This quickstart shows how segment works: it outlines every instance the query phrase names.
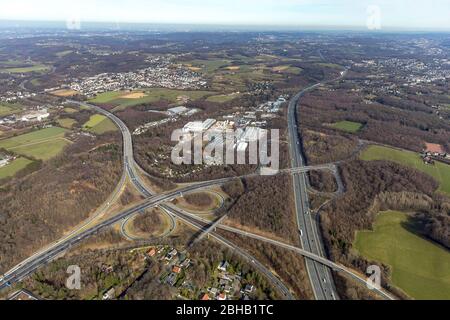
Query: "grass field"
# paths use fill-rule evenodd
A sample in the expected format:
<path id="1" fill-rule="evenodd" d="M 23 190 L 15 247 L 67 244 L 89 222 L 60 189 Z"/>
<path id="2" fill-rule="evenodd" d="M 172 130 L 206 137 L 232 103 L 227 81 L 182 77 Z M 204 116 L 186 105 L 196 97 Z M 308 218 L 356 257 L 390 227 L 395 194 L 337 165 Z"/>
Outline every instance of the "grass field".
<path id="1" fill-rule="evenodd" d="M 113 111 L 119 111 L 126 108 L 146 103 L 156 102 L 162 100 L 166 100 L 170 102 L 177 102 L 177 98 L 181 96 L 188 96 L 192 100 L 197 100 L 207 95 L 214 94 L 214 92 L 204 91 L 188 91 L 159 88 L 145 90 L 145 92 L 139 91 L 139 95 L 134 95 L 129 92 L 108 92 L 100 94 L 96 97 L 88 101 L 97 104 L 109 104 L 117 107 Z"/>
<path id="2" fill-rule="evenodd" d="M 374 225 L 374 231 L 361 231 L 357 233 L 354 247 L 359 253 L 368 259 L 381 262 L 390 266 L 392 271 L 391 282 L 415 299 L 450 299 L 450 252 L 444 248 L 437 245 L 423 238 L 403 226 L 408 221 L 408 214 L 392 211 L 387 211 L 379 214 Z"/>
<path id="3" fill-rule="evenodd" d="M 70 129 L 78 122 L 73 119 L 69 118 L 60 118 L 62 119 L 58 119 L 57 121 L 60 126 L 64 128 Z"/>
<path id="4" fill-rule="evenodd" d="M 433 165 L 428 165 L 424 164 L 419 154 L 413 152 L 394 149 L 392 148 L 380 146 L 369 146 L 362 154 L 360 159 L 368 161 L 375 160 L 386 160 L 391 161 L 414 168 L 431 176 L 439 182 L 439 191 L 450 195 L 450 165 L 438 162 Z"/>
<path id="5" fill-rule="evenodd" d="M 317 63 L 317 65 L 324 67 L 339 69 L 343 67 L 337 64 L 329 63 Z"/>
<path id="6" fill-rule="evenodd" d="M 89 121 L 84 124 L 83 127 L 84 129 L 96 134 L 102 134 L 108 132 L 115 131 L 118 129 L 117 128 L 113 122 L 105 116 L 97 114 L 96 114 L 92 116 L 91 116 Z"/>
<path id="7" fill-rule="evenodd" d="M 229 94 L 225 95 L 217 95 L 208 97 L 206 100 L 212 102 L 222 103 L 230 101 L 239 97 L 241 95 L 239 94 Z"/>
<path id="8" fill-rule="evenodd" d="M 59 127 L 53 127 L 35 131 L 15 137 L 4 140 L 0 140 L 0 148 L 4 148 L 13 152 L 43 160 L 47 160 L 59 154 L 62 150 L 62 149 L 70 142 L 64 139 L 64 135 L 67 130 Z"/>
<path id="9" fill-rule="evenodd" d="M 245 83 L 248 81 L 275 81 L 282 78 L 282 75 L 279 73 L 267 72 L 271 70 L 262 65 L 256 66 L 247 66 L 243 65 L 239 70 L 229 74 L 224 74 L 220 76 L 220 82 L 226 81 L 226 85 L 223 87 L 217 87 L 217 90 L 230 90 L 232 87 L 234 90 L 241 91 L 245 90 L 246 86 Z"/>
<path id="10" fill-rule="evenodd" d="M 23 169 L 28 165 L 32 163 L 32 161 L 28 159 L 24 158 L 17 158 L 17 159 L 13 161 L 9 164 L 5 166 L 0 168 L 0 179 L 4 179 L 5 178 L 14 176 L 17 172 Z"/>
<path id="11" fill-rule="evenodd" d="M 16 113 L 19 108 L 13 105 L 1 104 L 0 105 L 0 117 L 2 117 L 10 115 Z"/>
<path id="12" fill-rule="evenodd" d="M 349 121 L 339 121 L 341 122 L 337 122 L 331 125 L 334 128 L 345 131 L 351 133 L 355 133 L 359 131 L 363 126 L 361 123 Z"/>
<path id="13" fill-rule="evenodd" d="M 64 112 L 69 113 L 76 113 L 77 111 L 76 109 L 67 107 L 65 109 L 64 107 Z"/>
<path id="14" fill-rule="evenodd" d="M 302 69 L 297 67 L 294 67 L 290 65 L 284 65 L 280 66 L 277 66 L 272 68 L 273 73 L 274 72 L 283 73 L 289 73 L 298 75 L 299 74 L 302 72 Z"/>
<path id="15" fill-rule="evenodd" d="M 48 160 L 56 156 L 62 151 L 65 146 L 69 144 L 70 141 L 60 138 L 49 141 L 36 143 L 35 144 L 18 147 L 11 150 L 19 154 L 28 156 L 43 160 Z"/>
<path id="16" fill-rule="evenodd" d="M 51 69 L 50 68 L 50 67 L 45 65 L 39 64 L 37 64 L 32 66 L 22 67 L 6 68 L 0 69 L 0 72 L 13 73 L 20 73 L 39 72 L 45 72 Z"/>
<path id="17" fill-rule="evenodd" d="M 219 59 L 213 59 L 209 60 L 195 60 L 184 63 L 187 66 L 193 68 L 198 68 L 198 71 L 202 71 L 207 73 L 211 73 L 216 71 L 221 68 L 228 66 L 231 62 L 229 60 Z"/>
<path id="18" fill-rule="evenodd" d="M 56 56 L 60 58 L 64 57 L 69 54 L 73 53 L 73 51 L 71 50 L 67 50 L 65 51 L 61 51 L 56 53 Z"/>
<path id="19" fill-rule="evenodd" d="M 5 106 L 0 105 L 0 117 L 3 117 L 11 114 L 15 112 L 14 111 L 11 107 Z"/>
<path id="20" fill-rule="evenodd" d="M 62 89 L 58 90 L 50 92 L 52 94 L 59 97 L 69 97 L 77 95 L 78 93 L 77 91 L 69 89 Z"/>
<path id="21" fill-rule="evenodd" d="M 31 84 L 34 86 L 38 86 L 42 84 L 41 83 L 40 79 L 36 78 L 31 80 Z"/>

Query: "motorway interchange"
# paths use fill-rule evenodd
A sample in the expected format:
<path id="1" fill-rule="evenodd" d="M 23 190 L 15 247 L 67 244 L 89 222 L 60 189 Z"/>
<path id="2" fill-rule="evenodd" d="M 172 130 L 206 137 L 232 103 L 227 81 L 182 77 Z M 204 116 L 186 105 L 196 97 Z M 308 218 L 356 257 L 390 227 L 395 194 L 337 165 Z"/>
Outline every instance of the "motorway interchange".
<path id="1" fill-rule="evenodd" d="M 124 221 L 148 208 L 159 207 L 173 219 L 177 219 L 194 228 L 202 231 L 201 237 L 207 234 L 212 238 L 239 255 L 267 278 L 278 291 L 284 299 L 294 299 L 291 292 L 281 280 L 251 255 L 217 233 L 216 228 L 265 242 L 291 250 L 305 257 L 308 273 L 315 298 L 319 300 L 336 300 L 338 297 L 330 270 L 342 272 L 348 275 L 353 279 L 365 284 L 365 277 L 360 275 L 353 271 L 329 260 L 325 257 L 316 221 L 312 216 L 307 191 L 307 178 L 306 173 L 311 170 L 331 170 L 337 178 L 339 192 L 343 192 L 335 164 L 306 167 L 304 163 L 301 147 L 302 146 L 297 126 L 297 114 L 296 110 L 300 99 L 306 92 L 313 90 L 324 83 L 318 83 L 303 90 L 293 97 L 289 104 L 288 117 L 289 137 L 292 169 L 280 170 L 282 174 L 292 174 L 295 197 L 296 211 L 301 248 L 234 228 L 221 224 L 223 217 L 213 222 L 187 212 L 168 202 L 187 193 L 208 189 L 242 177 L 233 177 L 195 183 L 183 188 L 166 193 L 157 195 L 144 184 L 138 172 L 145 173 L 135 162 L 133 154 L 133 145 L 130 132 L 126 125 L 117 117 L 111 113 L 97 106 L 76 101 L 67 100 L 71 103 L 90 108 L 110 118 L 119 128 L 123 137 L 124 176 L 115 192 L 100 211 L 104 212 L 110 207 L 118 192 L 126 182 L 125 175 L 146 199 L 141 203 L 87 229 L 88 221 L 65 237 L 23 261 L 3 275 L 0 279 L 0 290 L 8 287 L 26 277 L 40 267 L 50 262 L 78 243 L 101 230 L 121 221 Z M 393 297 L 380 288 L 374 290 L 385 299 L 393 299 Z M 344 71 L 339 78 L 331 81 L 338 80 L 345 76 Z M 245 177 L 258 175 L 254 174 Z"/>

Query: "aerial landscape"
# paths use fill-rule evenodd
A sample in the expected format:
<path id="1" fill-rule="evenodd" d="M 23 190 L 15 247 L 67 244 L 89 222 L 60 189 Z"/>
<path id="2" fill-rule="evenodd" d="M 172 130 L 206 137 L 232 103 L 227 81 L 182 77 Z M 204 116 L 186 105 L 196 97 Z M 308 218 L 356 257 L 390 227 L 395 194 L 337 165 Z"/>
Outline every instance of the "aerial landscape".
<path id="1" fill-rule="evenodd" d="M 0 300 L 217 300 L 221 301 L 300 300 L 450 300 L 450 25 L 437 14 L 430 25 L 404 25 L 409 17 L 381 20 L 392 23 L 386 31 L 370 19 L 378 18 L 365 1 L 353 9 L 362 13 L 361 24 L 318 23 L 304 28 L 274 22 L 263 27 L 265 13 L 259 8 L 248 24 L 240 12 L 232 21 L 202 21 L 221 6 L 193 0 L 191 6 L 205 6 L 201 20 L 159 21 L 156 13 L 135 12 L 136 18 L 115 22 L 114 11 L 106 10 L 97 21 L 91 9 L 86 19 L 59 17 L 35 18 L 44 8 L 17 13 L 18 7 L 0 4 L 0 50 Z M 283 1 L 273 7 L 282 12 L 316 5 Z M 450 12 L 449 3 L 436 1 L 443 6 L 432 9 Z M 117 10 L 128 6 L 122 1 L 110 1 Z M 186 4 L 173 17 L 183 17 Z M 43 1 L 43 6 L 54 5 L 54 1 Z M 349 1 L 335 1 L 329 8 Z M 165 14 L 166 5 L 156 1 Z M 55 14 L 65 9 L 56 5 Z M 175 9 L 179 1 L 169 1 Z"/>

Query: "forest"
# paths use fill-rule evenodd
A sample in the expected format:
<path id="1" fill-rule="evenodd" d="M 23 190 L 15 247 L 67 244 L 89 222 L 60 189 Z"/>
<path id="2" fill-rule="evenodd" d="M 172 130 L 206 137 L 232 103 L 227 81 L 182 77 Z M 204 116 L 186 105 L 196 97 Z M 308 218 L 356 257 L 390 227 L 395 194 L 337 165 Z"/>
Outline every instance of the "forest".
<path id="1" fill-rule="evenodd" d="M 97 139 L 82 138 L 67 147 L 61 155 L 47 162 L 43 162 L 41 169 L 24 177 L 19 177 L 14 180 L 3 185 L 0 191 L 0 200 L 2 204 L 2 211 L 0 215 L 0 236 L 2 240 L 0 246 L 0 273 L 5 271 L 43 246 L 55 240 L 68 230 L 87 218 L 112 192 L 119 181 L 121 174 L 121 151 L 115 135 L 106 135 Z"/>

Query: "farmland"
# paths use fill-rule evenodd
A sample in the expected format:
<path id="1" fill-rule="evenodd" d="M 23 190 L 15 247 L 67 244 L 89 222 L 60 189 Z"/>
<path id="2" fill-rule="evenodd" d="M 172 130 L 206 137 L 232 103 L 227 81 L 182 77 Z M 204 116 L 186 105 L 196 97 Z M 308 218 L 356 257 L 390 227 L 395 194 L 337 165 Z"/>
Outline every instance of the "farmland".
<path id="1" fill-rule="evenodd" d="M 351 133 L 355 133 L 359 131 L 363 126 L 361 123 L 349 121 L 341 121 L 333 124 L 330 126 L 336 129 Z"/>
<path id="2" fill-rule="evenodd" d="M 138 95 L 133 95 L 129 92 L 108 92 L 100 94 L 96 97 L 88 101 L 97 104 L 108 104 L 116 107 L 114 111 L 122 110 L 128 107 L 134 106 L 146 103 L 150 103 L 164 100 L 175 103 L 179 97 L 186 96 L 193 100 L 197 100 L 201 98 L 214 93 L 207 91 L 189 91 L 158 88 L 150 89 L 144 92 L 138 92 Z"/>
<path id="3" fill-rule="evenodd" d="M 59 97 L 70 97 L 78 94 L 78 92 L 74 90 L 64 89 L 59 89 L 61 90 L 52 91 L 51 94 L 52 94 Z"/>
<path id="4" fill-rule="evenodd" d="M 42 64 L 37 64 L 35 65 L 22 67 L 4 68 L 0 69 L 0 72 L 7 73 L 24 73 L 37 72 L 42 73 L 50 70 L 50 67 Z"/>
<path id="5" fill-rule="evenodd" d="M 391 267 L 391 280 L 394 285 L 400 288 L 410 296 L 417 299 L 450 299 L 450 253 L 445 249 L 421 237 L 405 227 L 408 220 L 408 215 L 402 212 L 388 211 L 380 213 L 376 220 L 373 231 L 364 231 L 358 232 L 354 246 L 359 253 L 368 259 L 381 262 Z"/>
<path id="6" fill-rule="evenodd" d="M 193 69 L 190 70 L 197 71 L 201 71 L 206 73 L 210 73 L 214 72 L 223 67 L 229 66 L 230 62 L 229 60 L 219 59 L 212 59 L 210 60 L 196 60 L 190 61 L 185 63 L 185 65 Z"/>
<path id="7" fill-rule="evenodd" d="M 379 160 L 385 160 L 395 162 L 399 164 L 414 168 L 431 176 L 439 182 L 439 191 L 450 195 L 450 166 L 443 163 L 437 162 L 433 165 L 424 164 L 418 153 L 380 146 L 369 146 L 362 154 L 360 159 L 368 161 Z"/>
<path id="8" fill-rule="evenodd" d="M 282 65 L 284 66 L 279 66 L 272 68 L 273 73 L 274 72 L 283 73 L 289 73 L 298 75 L 299 74 L 303 71 L 301 70 L 303 69 L 289 65 Z"/>
<path id="9" fill-rule="evenodd" d="M 4 103 L 6 104 L 0 104 L 0 117 L 2 117 L 10 115 L 20 110 L 20 106 L 12 104 L 8 104 Z"/>
<path id="10" fill-rule="evenodd" d="M 92 116 L 91 116 L 88 122 L 86 122 L 83 126 L 84 129 L 96 134 L 102 134 L 108 132 L 117 130 L 117 129 L 113 122 L 106 117 L 102 115 L 97 114 Z"/>
<path id="11" fill-rule="evenodd" d="M 206 99 L 207 101 L 221 103 L 227 102 L 237 98 L 241 95 L 239 94 L 231 93 L 233 94 L 227 94 L 211 96 Z"/>
<path id="12" fill-rule="evenodd" d="M 27 166 L 33 162 L 33 161 L 30 160 L 26 158 L 21 157 L 16 159 L 9 164 L 5 166 L 0 168 L 0 179 L 2 179 L 14 176 L 17 172 L 23 169 Z"/>
<path id="13" fill-rule="evenodd" d="M 77 111 L 78 110 L 69 107 L 65 107 L 67 108 L 64 108 L 64 112 L 72 114 L 70 113 L 76 113 Z"/>
<path id="14" fill-rule="evenodd" d="M 59 154 L 62 150 L 69 142 L 68 140 L 64 139 L 64 135 L 67 130 L 59 127 L 53 127 L 35 131 L 4 140 L 0 140 L 0 148 L 4 148 L 17 154 L 23 155 L 43 160 L 47 160 Z"/>
<path id="15" fill-rule="evenodd" d="M 57 121 L 60 126 L 64 128 L 70 129 L 77 123 L 74 119 L 68 118 L 60 118 L 62 119 L 58 119 Z"/>

